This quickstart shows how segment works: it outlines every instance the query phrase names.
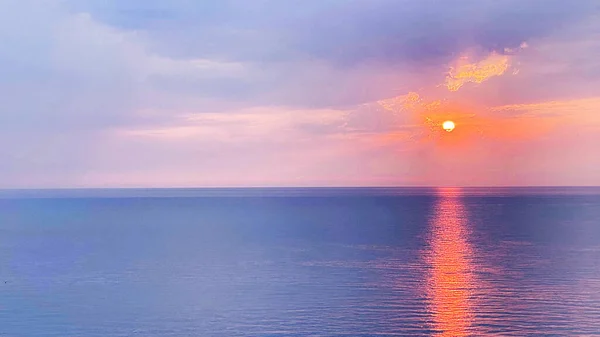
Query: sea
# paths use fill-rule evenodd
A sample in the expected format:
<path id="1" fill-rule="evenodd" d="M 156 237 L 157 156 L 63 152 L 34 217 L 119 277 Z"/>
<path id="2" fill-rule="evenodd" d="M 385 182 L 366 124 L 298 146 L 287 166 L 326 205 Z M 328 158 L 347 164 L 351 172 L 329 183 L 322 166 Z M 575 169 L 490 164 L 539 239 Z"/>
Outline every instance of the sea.
<path id="1" fill-rule="evenodd" d="M 600 336 L 600 188 L 560 188 L 326 188 L 7 190 L 0 191 L 0 336 L 452 336 Z"/>

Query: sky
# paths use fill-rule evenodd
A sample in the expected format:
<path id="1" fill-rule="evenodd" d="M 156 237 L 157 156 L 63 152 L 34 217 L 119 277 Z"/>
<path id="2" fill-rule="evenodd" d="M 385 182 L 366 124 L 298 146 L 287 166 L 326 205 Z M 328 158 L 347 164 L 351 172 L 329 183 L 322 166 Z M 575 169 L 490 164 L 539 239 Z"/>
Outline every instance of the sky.
<path id="1" fill-rule="evenodd" d="M 600 3 L 595 0 L 353 0 L 0 0 L 0 184 L 0 188 L 327 186 L 481 186 L 600 185 Z M 440 127 L 445 120 L 452 120 L 457 127 L 450 133 Z"/>

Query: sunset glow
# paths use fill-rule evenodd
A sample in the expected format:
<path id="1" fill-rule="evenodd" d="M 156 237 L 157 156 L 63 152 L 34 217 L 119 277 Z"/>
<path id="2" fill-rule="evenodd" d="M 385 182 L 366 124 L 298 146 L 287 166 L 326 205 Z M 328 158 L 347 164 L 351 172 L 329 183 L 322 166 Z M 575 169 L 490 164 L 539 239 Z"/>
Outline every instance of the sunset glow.
<path id="1" fill-rule="evenodd" d="M 332 7 L 310 0 L 300 16 L 294 3 L 258 2 L 252 6 L 242 1 L 230 6 L 211 0 L 215 20 L 204 20 L 205 8 L 193 2 L 136 2 L 130 5 L 116 1 L 107 6 L 91 5 L 98 1 L 8 0 L 0 25 L 5 25 L 0 40 L 14 47 L 0 62 L 4 92 L 1 152 L 6 159 L 0 175 L 0 187 L 109 187 L 205 186 L 426 185 L 599 185 L 600 144 L 600 78 L 597 61 L 599 20 L 588 6 L 555 2 L 541 9 L 527 2 L 517 10 L 504 2 L 484 1 L 473 7 L 461 3 L 437 2 L 431 10 L 420 1 L 342 2 Z M 427 25 L 406 29 L 426 17 L 445 26 Z M 341 15 L 349 21 L 344 25 L 334 25 L 333 15 Z M 518 16 L 516 21 L 490 19 Z M 140 13 L 164 13 L 156 17 Z"/>

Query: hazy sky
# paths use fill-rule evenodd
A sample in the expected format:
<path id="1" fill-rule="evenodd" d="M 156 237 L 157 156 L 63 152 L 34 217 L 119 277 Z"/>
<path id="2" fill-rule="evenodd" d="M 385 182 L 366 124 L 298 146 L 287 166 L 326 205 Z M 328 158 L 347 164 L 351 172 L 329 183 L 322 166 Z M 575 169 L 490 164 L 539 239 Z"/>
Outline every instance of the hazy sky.
<path id="1" fill-rule="evenodd" d="M 480 185 L 600 185 L 600 3 L 596 0 L 133 0 L 0 0 L 0 187 L 269 186 Z M 449 134 L 440 128 L 444 120 L 453 120 L 457 128 Z"/>

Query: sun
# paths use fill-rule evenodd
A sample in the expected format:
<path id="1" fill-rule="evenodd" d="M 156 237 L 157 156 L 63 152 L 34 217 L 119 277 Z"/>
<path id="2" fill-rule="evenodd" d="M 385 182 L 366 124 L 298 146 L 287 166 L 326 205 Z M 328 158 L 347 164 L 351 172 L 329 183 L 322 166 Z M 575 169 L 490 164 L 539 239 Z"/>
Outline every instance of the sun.
<path id="1" fill-rule="evenodd" d="M 455 123 L 452 121 L 448 120 L 448 121 L 443 122 L 442 127 L 445 131 L 450 132 L 452 132 L 455 128 Z"/>

